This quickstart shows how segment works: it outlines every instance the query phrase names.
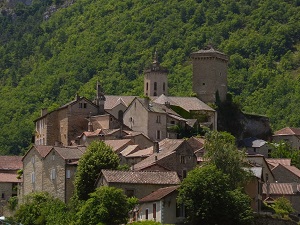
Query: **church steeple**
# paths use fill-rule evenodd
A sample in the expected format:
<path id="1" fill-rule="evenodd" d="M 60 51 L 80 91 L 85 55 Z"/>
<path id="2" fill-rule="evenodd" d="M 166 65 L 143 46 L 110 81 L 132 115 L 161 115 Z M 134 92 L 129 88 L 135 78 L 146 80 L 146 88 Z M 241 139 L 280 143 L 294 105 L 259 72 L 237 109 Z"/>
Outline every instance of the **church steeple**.
<path id="1" fill-rule="evenodd" d="M 97 81 L 97 94 L 95 102 L 96 102 L 96 105 L 98 105 L 98 112 L 99 114 L 103 114 L 105 113 L 104 108 L 104 104 L 106 99 L 104 93 L 103 89 L 99 81 Z"/>
<path id="2" fill-rule="evenodd" d="M 147 96 L 159 96 L 162 94 L 167 95 L 168 93 L 168 87 L 167 76 L 168 72 L 165 68 L 161 67 L 158 59 L 158 55 L 157 51 L 155 51 L 153 59 L 152 65 L 144 71 L 144 95 Z"/>

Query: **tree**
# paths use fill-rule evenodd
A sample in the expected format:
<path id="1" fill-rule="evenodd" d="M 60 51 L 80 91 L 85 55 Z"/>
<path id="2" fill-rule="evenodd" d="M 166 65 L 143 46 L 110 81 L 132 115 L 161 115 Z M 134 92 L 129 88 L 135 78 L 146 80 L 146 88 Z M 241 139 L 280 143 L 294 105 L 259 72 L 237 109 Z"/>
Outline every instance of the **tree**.
<path id="1" fill-rule="evenodd" d="M 76 225 L 93 225 L 97 224 L 104 225 L 114 225 L 123 224 L 127 222 L 128 216 L 129 211 L 133 208 L 133 204 L 137 203 L 136 199 L 132 204 L 132 198 L 128 199 L 123 192 L 123 190 L 113 187 L 108 187 L 102 186 L 104 187 L 97 188 L 96 191 L 90 194 L 90 197 L 83 205 L 78 213 L 78 219 Z"/>
<path id="2" fill-rule="evenodd" d="M 55 224 L 69 224 L 70 220 L 69 221 L 70 216 L 68 213 L 67 207 L 61 200 L 54 198 L 45 192 L 36 192 L 25 196 L 25 203 L 21 205 L 17 210 L 15 214 L 14 219 L 18 222 L 22 223 L 24 225 L 41 225 L 48 224 L 46 225 Z"/>
<path id="3" fill-rule="evenodd" d="M 214 165 L 225 174 L 229 176 L 228 177 L 230 184 L 234 189 L 248 180 L 250 174 L 242 168 L 245 161 L 245 153 L 237 149 L 235 145 L 235 138 L 228 133 L 224 132 L 211 131 L 206 133 L 205 138 L 206 136 L 205 148 L 206 152 L 205 157 L 207 160 L 207 164 L 212 164 Z"/>
<path id="4" fill-rule="evenodd" d="M 230 180 L 229 175 L 224 173 L 214 165 L 208 165 L 199 167 L 189 172 L 188 176 L 183 181 L 179 189 L 178 202 L 179 204 L 183 204 L 186 208 L 188 219 L 191 224 L 222 225 L 233 225 L 238 224 L 242 225 L 251 224 L 252 216 L 252 211 L 250 205 L 250 198 L 239 189 L 233 190 L 230 184 Z"/>
<path id="5" fill-rule="evenodd" d="M 282 218 L 289 215 L 289 214 L 294 212 L 295 211 L 291 203 L 287 198 L 283 197 L 280 197 L 275 200 L 273 205 L 271 205 L 271 208 L 274 209 L 274 210 L 276 214 L 281 216 Z"/>
<path id="6" fill-rule="evenodd" d="M 96 186 L 95 182 L 102 168 L 103 169 L 116 169 L 119 164 L 119 159 L 117 155 L 113 151 L 111 147 L 106 145 L 103 141 L 94 141 L 87 147 L 86 151 L 80 159 L 79 161 L 75 179 L 75 198 L 82 200 L 86 200 L 89 198 L 89 194 L 95 190 Z"/>
<path id="7" fill-rule="evenodd" d="M 271 152 L 271 157 L 274 158 L 287 158 L 291 159 L 291 164 L 297 167 L 298 168 L 300 168 L 300 150 L 294 149 L 286 142 L 282 141 L 278 142 L 280 143 L 270 143 L 273 147 L 272 151 Z"/>

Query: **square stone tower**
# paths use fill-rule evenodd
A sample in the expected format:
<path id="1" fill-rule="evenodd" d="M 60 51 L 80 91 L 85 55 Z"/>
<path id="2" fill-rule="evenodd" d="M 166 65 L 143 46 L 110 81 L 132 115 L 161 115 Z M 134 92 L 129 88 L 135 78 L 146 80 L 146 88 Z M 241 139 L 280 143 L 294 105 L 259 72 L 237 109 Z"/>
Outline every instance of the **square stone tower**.
<path id="1" fill-rule="evenodd" d="M 215 103 L 219 94 L 220 101 L 225 101 L 227 93 L 227 76 L 228 60 L 229 60 L 228 56 L 210 47 L 209 49 L 200 50 L 191 54 L 191 57 L 193 65 L 193 90 L 197 95 L 200 100 L 206 103 Z"/>

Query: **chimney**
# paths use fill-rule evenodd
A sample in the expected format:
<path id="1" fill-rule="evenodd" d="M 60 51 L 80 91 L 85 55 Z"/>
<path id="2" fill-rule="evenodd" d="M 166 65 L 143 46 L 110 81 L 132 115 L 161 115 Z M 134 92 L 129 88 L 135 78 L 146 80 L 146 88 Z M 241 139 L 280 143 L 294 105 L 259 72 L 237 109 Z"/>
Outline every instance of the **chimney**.
<path id="1" fill-rule="evenodd" d="M 156 141 L 154 141 L 153 148 L 153 153 L 159 153 L 159 143 Z"/>
<path id="2" fill-rule="evenodd" d="M 75 98 L 75 99 L 77 102 L 80 98 L 81 97 L 77 94 L 79 93 L 76 93 Z"/>
<path id="3" fill-rule="evenodd" d="M 95 131 L 93 129 L 93 125 L 91 121 L 91 111 L 88 119 L 89 123 L 88 121 L 88 132 L 90 132 Z"/>
<path id="4" fill-rule="evenodd" d="M 48 112 L 47 108 L 43 108 L 42 110 L 41 108 L 41 116 L 43 116 L 47 114 Z"/>
<path id="5" fill-rule="evenodd" d="M 170 103 L 171 102 L 167 101 L 166 100 L 165 105 L 167 108 L 170 108 Z"/>

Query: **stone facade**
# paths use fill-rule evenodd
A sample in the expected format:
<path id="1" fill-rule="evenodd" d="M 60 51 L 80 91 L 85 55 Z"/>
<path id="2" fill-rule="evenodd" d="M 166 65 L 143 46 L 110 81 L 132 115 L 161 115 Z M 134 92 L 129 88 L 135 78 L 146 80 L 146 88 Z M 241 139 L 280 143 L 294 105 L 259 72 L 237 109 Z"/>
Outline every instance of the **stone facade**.
<path id="1" fill-rule="evenodd" d="M 216 102 L 217 98 L 217 92 L 221 101 L 225 101 L 227 93 L 227 77 L 228 57 L 223 53 L 217 51 L 211 48 L 207 50 L 201 50 L 197 52 L 192 53 L 191 57 L 193 64 L 193 90 L 197 95 L 199 99 L 206 103 L 212 103 Z"/>
<path id="2" fill-rule="evenodd" d="M 277 166 L 272 169 L 272 171 L 275 177 L 277 182 L 282 183 L 291 183 L 295 182 L 296 183 L 300 183 L 300 170 L 293 166 L 286 166 L 279 164 Z"/>

